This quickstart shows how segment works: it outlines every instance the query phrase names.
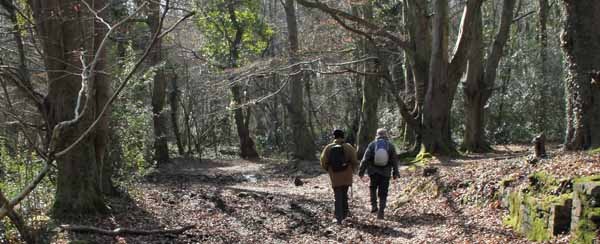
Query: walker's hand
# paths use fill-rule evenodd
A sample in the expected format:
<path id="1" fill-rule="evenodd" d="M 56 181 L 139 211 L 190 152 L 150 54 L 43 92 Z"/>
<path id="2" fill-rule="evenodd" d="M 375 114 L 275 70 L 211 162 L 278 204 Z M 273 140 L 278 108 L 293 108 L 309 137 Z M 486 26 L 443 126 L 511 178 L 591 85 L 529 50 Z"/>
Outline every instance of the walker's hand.
<path id="1" fill-rule="evenodd" d="M 365 176 L 361 176 L 363 177 L 360 177 L 363 182 L 368 182 L 368 178 Z"/>

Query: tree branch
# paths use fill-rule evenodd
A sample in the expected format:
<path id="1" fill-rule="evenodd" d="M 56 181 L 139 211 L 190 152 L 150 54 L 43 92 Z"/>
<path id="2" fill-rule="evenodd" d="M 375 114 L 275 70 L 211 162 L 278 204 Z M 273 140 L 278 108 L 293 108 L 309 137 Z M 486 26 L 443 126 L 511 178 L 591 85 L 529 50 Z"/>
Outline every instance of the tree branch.
<path id="1" fill-rule="evenodd" d="M 351 31 L 355 32 L 359 34 L 369 36 L 366 34 L 369 34 L 386 38 L 395 43 L 404 49 L 408 49 L 409 45 L 407 41 L 402 37 L 388 31 L 376 24 L 370 22 L 364 19 L 349 13 L 333 8 L 323 3 L 310 1 L 306 0 L 297 0 L 298 3 L 308 8 L 313 8 L 318 9 L 328 14 L 333 18 L 345 28 Z M 345 19 L 354 22 L 359 25 L 370 30 L 369 32 L 357 31 L 357 29 L 349 27 L 346 23 L 340 20 Z"/>
<path id="2" fill-rule="evenodd" d="M 192 229 L 196 227 L 195 225 L 190 225 L 179 228 L 174 229 L 158 230 L 142 230 L 126 228 L 118 228 L 111 230 L 103 229 L 91 226 L 77 225 L 61 225 L 60 228 L 64 230 L 75 232 L 86 233 L 93 233 L 103 235 L 113 236 L 122 235 L 156 235 L 177 234 L 181 234 L 186 231 Z"/>

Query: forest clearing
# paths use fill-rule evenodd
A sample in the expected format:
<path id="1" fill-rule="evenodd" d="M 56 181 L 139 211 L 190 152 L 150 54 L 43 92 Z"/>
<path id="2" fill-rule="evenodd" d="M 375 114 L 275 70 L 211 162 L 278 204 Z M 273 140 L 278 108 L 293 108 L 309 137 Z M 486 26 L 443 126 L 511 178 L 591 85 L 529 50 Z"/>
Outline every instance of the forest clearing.
<path id="1" fill-rule="evenodd" d="M 598 243 L 600 239 L 600 17 L 600 0 L 109 0 L 0 0 L 0 244 L 9 243 L 428 243 Z"/>

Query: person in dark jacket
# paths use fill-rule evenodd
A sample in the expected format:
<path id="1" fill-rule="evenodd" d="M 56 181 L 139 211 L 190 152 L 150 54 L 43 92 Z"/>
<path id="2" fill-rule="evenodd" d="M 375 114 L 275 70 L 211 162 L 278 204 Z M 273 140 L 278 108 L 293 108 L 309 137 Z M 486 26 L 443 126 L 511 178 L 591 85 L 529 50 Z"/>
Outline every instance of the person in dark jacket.
<path id="1" fill-rule="evenodd" d="M 391 175 L 395 179 L 399 178 L 398 161 L 398 156 L 394 146 L 388 139 L 387 131 L 382 128 L 377 130 L 376 139 L 368 145 L 360 166 L 359 173 L 359 177 L 364 180 L 365 171 L 367 173 L 370 179 L 370 198 L 372 207 L 371 209 L 371 213 L 377 213 L 377 219 L 384 219 L 384 210 L 386 205 Z M 387 153 L 377 152 L 382 149 Z M 379 197 L 379 206 L 377 203 L 377 197 Z"/>
<path id="2" fill-rule="evenodd" d="M 322 152 L 320 159 L 321 167 L 328 172 L 331 181 L 331 185 L 334 191 L 335 203 L 335 217 L 338 224 L 342 224 L 342 221 L 349 215 L 348 198 L 348 190 L 351 186 L 353 182 L 353 174 L 358 168 L 357 152 L 353 146 L 344 142 L 344 131 L 337 129 L 333 131 L 334 142 L 326 146 Z M 334 171 L 330 161 L 330 152 L 335 145 L 341 145 L 343 149 L 344 158 L 348 165 L 346 168 L 340 171 Z"/>

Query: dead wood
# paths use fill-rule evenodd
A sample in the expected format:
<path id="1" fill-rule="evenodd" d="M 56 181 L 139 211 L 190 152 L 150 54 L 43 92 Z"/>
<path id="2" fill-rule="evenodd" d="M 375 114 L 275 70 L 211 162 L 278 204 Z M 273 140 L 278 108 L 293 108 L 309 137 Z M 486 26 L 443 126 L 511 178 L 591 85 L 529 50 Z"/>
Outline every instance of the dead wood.
<path id="1" fill-rule="evenodd" d="M 192 229 L 196 227 L 195 225 L 190 225 L 183 227 L 174 229 L 158 230 L 142 230 L 126 228 L 117 228 L 113 230 L 98 228 L 93 226 L 77 225 L 61 225 L 60 228 L 67 231 L 83 233 L 88 233 L 104 235 L 112 236 L 123 235 L 159 235 L 174 234 L 176 235 L 181 234 L 186 231 Z"/>

